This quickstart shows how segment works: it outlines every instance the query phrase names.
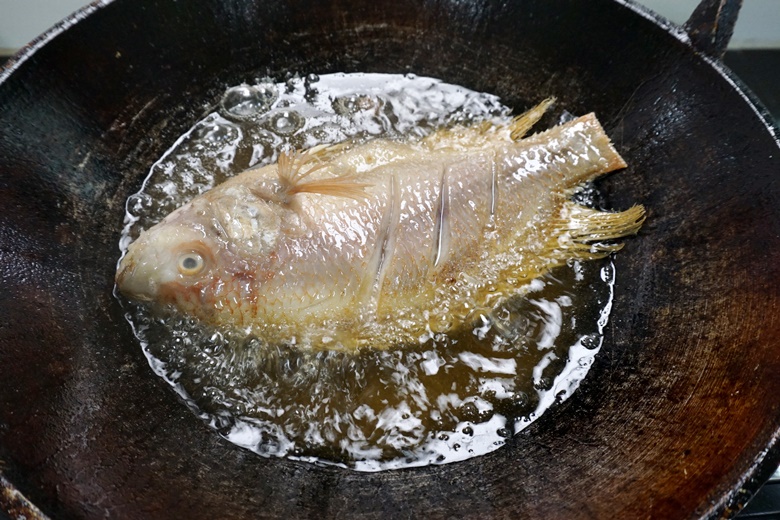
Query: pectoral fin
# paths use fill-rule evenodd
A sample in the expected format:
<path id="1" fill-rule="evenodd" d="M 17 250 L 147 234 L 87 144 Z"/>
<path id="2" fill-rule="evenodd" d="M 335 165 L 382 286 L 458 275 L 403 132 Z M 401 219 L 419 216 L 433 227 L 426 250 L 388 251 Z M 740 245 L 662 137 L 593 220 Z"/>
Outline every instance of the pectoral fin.
<path id="1" fill-rule="evenodd" d="M 316 147 L 311 150 L 304 152 L 281 152 L 277 164 L 277 174 L 282 185 L 285 195 L 289 197 L 299 193 L 317 193 L 326 195 L 358 199 L 366 196 L 364 189 L 372 184 L 361 182 L 351 177 L 335 177 L 306 180 L 312 173 L 327 167 L 328 162 L 319 162 L 322 157 L 327 157 L 327 148 Z"/>
<path id="2" fill-rule="evenodd" d="M 293 195 L 297 193 L 318 193 L 324 195 L 334 196 L 355 199 L 360 199 L 366 197 L 365 188 L 373 184 L 356 181 L 353 177 L 342 177 L 340 178 L 329 178 L 300 182 L 288 190 L 288 194 Z"/>

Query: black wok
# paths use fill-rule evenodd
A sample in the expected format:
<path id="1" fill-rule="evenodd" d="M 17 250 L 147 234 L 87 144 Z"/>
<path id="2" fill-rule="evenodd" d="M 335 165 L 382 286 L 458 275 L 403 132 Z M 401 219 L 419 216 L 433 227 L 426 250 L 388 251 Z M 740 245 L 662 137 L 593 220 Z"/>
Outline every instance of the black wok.
<path id="1" fill-rule="evenodd" d="M 764 111 L 715 59 L 729 37 L 729 20 L 714 18 L 735 9 L 737 2 L 705 2 L 688 27 L 695 40 L 628 1 L 609 0 L 397 0 L 118 0 L 89 7 L 18 54 L 0 75 L 0 204 L 0 508 L 21 516 L 36 506 L 53 518 L 456 517 L 479 518 L 681 518 L 730 516 L 751 496 L 780 460 L 780 148 Z M 494 453 L 457 464 L 373 474 L 261 458 L 224 441 L 192 414 L 150 370 L 112 292 L 124 200 L 137 189 L 150 166 L 226 87 L 266 75 L 338 71 L 417 73 L 497 94 L 519 111 L 545 96 L 557 95 L 560 109 L 575 113 L 596 111 L 630 165 L 627 171 L 600 183 L 613 208 L 642 202 L 650 213 L 643 232 L 617 256 L 618 286 L 605 346 L 579 391 Z"/>

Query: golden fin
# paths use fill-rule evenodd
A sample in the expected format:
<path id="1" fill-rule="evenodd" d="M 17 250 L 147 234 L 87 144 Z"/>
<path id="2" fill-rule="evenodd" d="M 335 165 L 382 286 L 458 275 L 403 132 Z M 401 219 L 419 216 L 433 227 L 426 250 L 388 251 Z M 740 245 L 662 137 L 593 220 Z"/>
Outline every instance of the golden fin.
<path id="1" fill-rule="evenodd" d="M 623 244 L 614 241 L 637 233 L 646 219 L 644 206 L 638 205 L 621 212 L 606 212 L 584 207 L 573 202 L 565 202 L 560 218 L 553 222 L 554 229 L 541 256 L 545 256 L 553 260 L 581 259 L 586 260 L 602 258 L 622 248 Z"/>
<path id="2" fill-rule="evenodd" d="M 337 143 L 317 145 L 309 149 L 306 153 L 312 156 L 322 162 L 326 162 L 332 160 L 333 158 L 350 149 L 354 144 L 353 140 L 348 140 Z"/>
<path id="3" fill-rule="evenodd" d="M 341 177 L 339 178 L 330 178 L 314 180 L 306 182 L 299 182 L 294 186 L 290 187 L 287 193 L 291 195 L 298 193 L 320 193 L 318 194 L 356 199 L 360 199 L 368 196 L 363 189 L 373 185 L 369 183 L 357 182 L 354 178 L 348 177 Z"/>
<path id="4" fill-rule="evenodd" d="M 555 101 L 555 97 L 550 97 L 507 123 L 502 125 L 497 125 L 490 121 L 481 121 L 468 126 L 455 126 L 451 128 L 442 128 L 425 137 L 420 141 L 420 145 L 432 150 L 451 147 L 466 149 L 493 144 L 496 139 L 516 141 L 522 139 L 525 135 L 539 120 Z"/>
<path id="5" fill-rule="evenodd" d="M 559 217 L 552 221 L 552 227 L 547 229 L 548 238 L 539 251 L 529 256 L 522 262 L 502 270 L 500 280 L 513 280 L 500 286 L 498 291 L 505 296 L 516 293 L 517 288 L 556 267 L 564 264 L 569 260 L 591 260 L 603 258 L 623 247 L 617 240 L 637 233 L 645 220 L 645 209 L 640 204 L 622 212 L 605 212 L 584 207 L 570 201 L 565 203 Z M 475 311 L 489 317 L 494 304 L 477 303 Z M 476 296 L 476 302 L 488 302 L 488 297 L 493 298 L 496 294 L 485 290 Z"/>
<path id="6" fill-rule="evenodd" d="M 556 97 L 550 97 L 515 118 L 509 123 L 510 137 L 513 141 L 517 141 L 523 138 L 527 133 L 541 118 L 556 100 Z"/>
<path id="7" fill-rule="evenodd" d="M 306 177 L 315 171 L 326 167 L 327 163 L 318 163 L 305 170 L 303 168 L 313 162 L 316 158 L 316 154 L 307 152 L 293 152 L 281 151 L 277 163 L 277 174 L 284 187 L 288 189 L 294 188 L 297 185 Z"/>
<path id="8" fill-rule="evenodd" d="M 322 147 L 318 146 L 304 152 L 296 153 L 281 152 L 277 164 L 277 174 L 283 187 L 285 195 L 290 196 L 300 193 L 313 193 L 358 199 L 366 196 L 364 189 L 372 184 L 357 181 L 351 177 L 340 177 L 306 180 L 310 174 L 329 165 L 325 162 L 316 162 L 331 153 L 339 153 L 338 145 Z"/>

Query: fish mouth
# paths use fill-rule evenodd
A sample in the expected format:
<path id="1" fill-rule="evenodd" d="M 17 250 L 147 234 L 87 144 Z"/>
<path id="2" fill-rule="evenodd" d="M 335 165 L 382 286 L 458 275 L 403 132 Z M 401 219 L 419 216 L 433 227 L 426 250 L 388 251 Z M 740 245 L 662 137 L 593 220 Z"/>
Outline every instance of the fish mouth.
<path id="1" fill-rule="evenodd" d="M 154 292 L 151 286 L 148 282 L 148 277 L 145 281 L 144 277 L 137 274 L 137 262 L 127 257 L 121 261 L 115 279 L 115 283 L 120 293 L 129 298 L 139 301 L 148 302 L 154 299 Z"/>

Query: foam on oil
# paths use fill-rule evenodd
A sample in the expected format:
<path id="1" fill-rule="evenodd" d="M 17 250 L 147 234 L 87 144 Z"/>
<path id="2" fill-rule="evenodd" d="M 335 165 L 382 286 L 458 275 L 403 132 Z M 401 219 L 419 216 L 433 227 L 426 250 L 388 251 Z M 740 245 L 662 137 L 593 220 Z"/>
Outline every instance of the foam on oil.
<path id="1" fill-rule="evenodd" d="M 615 266 L 607 262 L 570 263 L 531 283 L 525 296 L 507 302 L 494 312 L 495 320 L 449 334 L 424 334 L 416 344 L 381 350 L 365 348 L 356 352 L 314 351 L 291 345 L 270 345 L 242 330 L 222 330 L 176 314 L 127 303 L 127 316 L 154 371 L 174 388 L 191 409 L 228 440 L 264 456 L 279 456 L 370 471 L 454 462 L 494 451 L 555 403 L 571 395 L 588 370 L 600 348 L 612 298 Z M 280 150 L 378 137 L 419 138 L 441 127 L 486 120 L 506 121 L 512 114 L 496 97 L 422 77 L 372 74 L 293 77 L 281 84 L 266 80 L 227 89 L 218 107 L 184 134 L 152 168 L 140 191 L 128 199 L 125 229 L 119 246 L 124 252 L 132 240 L 189 200 L 247 168 L 276 162 Z M 577 196 L 586 203 L 595 196 L 593 190 L 584 190 Z"/>

